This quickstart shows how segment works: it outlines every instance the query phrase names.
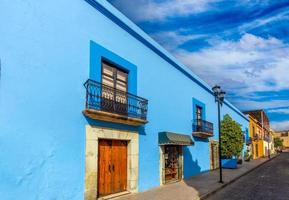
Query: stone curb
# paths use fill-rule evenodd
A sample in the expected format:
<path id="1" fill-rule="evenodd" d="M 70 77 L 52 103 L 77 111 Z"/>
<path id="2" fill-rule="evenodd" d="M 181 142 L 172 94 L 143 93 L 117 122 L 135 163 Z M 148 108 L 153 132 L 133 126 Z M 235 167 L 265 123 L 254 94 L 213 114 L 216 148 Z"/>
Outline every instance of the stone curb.
<path id="1" fill-rule="evenodd" d="M 206 199 L 222 189 L 231 184 L 242 177 L 248 174 L 256 169 L 260 167 L 266 163 L 274 159 L 280 155 L 280 153 L 271 158 L 256 166 L 240 175 L 233 179 L 225 183 L 219 187 L 205 194 L 200 196 L 200 200 L 202 200 Z"/>

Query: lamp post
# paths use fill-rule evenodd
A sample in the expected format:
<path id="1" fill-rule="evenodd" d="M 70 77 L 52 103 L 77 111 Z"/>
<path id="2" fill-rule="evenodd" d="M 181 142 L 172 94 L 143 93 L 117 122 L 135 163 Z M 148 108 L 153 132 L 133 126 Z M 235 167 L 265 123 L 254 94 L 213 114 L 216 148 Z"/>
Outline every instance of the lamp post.
<path id="1" fill-rule="evenodd" d="M 222 90 L 221 91 L 221 87 L 217 85 L 215 85 L 212 89 L 214 93 L 215 98 L 215 102 L 217 102 L 218 108 L 218 122 L 219 140 L 219 148 L 218 146 L 219 154 L 219 182 L 222 183 L 223 183 L 222 176 L 222 166 L 221 159 L 222 155 L 221 148 L 221 129 L 220 112 L 220 108 L 222 105 L 224 101 L 224 98 L 226 93 Z"/>

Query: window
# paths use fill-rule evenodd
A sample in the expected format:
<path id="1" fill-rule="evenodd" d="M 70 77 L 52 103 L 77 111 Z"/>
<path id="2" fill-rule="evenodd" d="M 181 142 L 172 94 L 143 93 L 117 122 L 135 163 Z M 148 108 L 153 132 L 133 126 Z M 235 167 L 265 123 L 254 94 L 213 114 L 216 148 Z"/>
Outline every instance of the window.
<path id="1" fill-rule="evenodd" d="M 201 121 L 202 119 L 202 107 L 198 106 L 196 106 L 196 119 L 197 121 Z"/>
<path id="2" fill-rule="evenodd" d="M 288 132 L 283 132 L 282 134 L 281 132 L 281 137 L 288 137 Z"/>
<path id="3" fill-rule="evenodd" d="M 196 106 L 196 119 L 197 129 L 199 132 L 202 128 L 202 107 L 198 106 Z"/>
<path id="4" fill-rule="evenodd" d="M 127 97 L 128 77 L 128 73 L 124 71 L 121 70 L 112 64 L 105 61 L 103 61 L 102 64 L 102 97 L 102 109 L 109 111 L 116 112 L 122 114 L 126 114 L 127 112 Z"/>
<path id="5" fill-rule="evenodd" d="M 126 92 L 127 92 L 127 84 L 128 74 L 125 72 L 117 68 L 113 65 L 109 63 L 104 61 L 103 63 L 102 61 L 102 84 L 109 86 L 121 91 Z"/>

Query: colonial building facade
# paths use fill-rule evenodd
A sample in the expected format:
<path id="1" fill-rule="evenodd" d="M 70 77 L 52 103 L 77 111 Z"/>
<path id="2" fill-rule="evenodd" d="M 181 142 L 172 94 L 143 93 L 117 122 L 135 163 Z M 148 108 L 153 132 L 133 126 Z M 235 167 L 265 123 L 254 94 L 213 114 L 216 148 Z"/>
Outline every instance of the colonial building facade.
<path id="1" fill-rule="evenodd" d="M 0 3 L 2 10 L 0 14 L 0 57 L 1 61 L 0 100 L 0 116 L 1 138 L 0 191 L 5 191 L 1 198 L 6 199 L 43 199 L 90 199 L 120 193 L 132 193 L 146 190 L 164 184 L 180 180 L 218 167 L 218 138 L 217 107 L 211 87 L 178 61 L 105 0 L 71 0 L 39 2 L 32 0 L 14 2 L 5 1 Z M 243 132 L 248 129 L 248 118 L 226 100 L 221 109 L 221 116 L 228 114 L 242 126 Z"/>
<path id="2" fill-rule="evenodd" d="M 250 143 L 246 143 L 250 146 L 250 149 L 253 159 L 259 158 L 267 156 L 271 153 L 271 148 L 273 140 L 273 138 L 271 134 L 269 120 L 266 114 L 263 110 L 255 110 L 251 111 L 247 111 L 243 113 L 249 116 L 249 122 L 250 132 L 249 130 L 250 138 Z"/>

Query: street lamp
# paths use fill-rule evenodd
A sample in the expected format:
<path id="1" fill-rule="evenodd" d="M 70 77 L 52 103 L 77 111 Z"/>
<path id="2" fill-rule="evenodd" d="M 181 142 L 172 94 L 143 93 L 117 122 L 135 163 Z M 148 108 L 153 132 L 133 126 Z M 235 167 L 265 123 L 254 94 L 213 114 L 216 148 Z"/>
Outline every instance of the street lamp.
<path id="1" fill-rule="evenodd" d="M 219 154 L 219 172 L 220 178 L 219 182 L 222 183 L 223 183 L 222 176 L 222 166 L 221 159 L 222 155 L 221 148 L 221 130 L 220 113 L 220 108 L 222 105 L 224 101 L 224 98 L 226 93 L 222 90 L 221 91 L 221 87 L 217 85 L 215 85 L 212 89 L 214 93 L 215 98 L 215 102 L 217 102 L 218 108 L 218 122 L 219 140 L 219 148 L 218 146 Z"/>

